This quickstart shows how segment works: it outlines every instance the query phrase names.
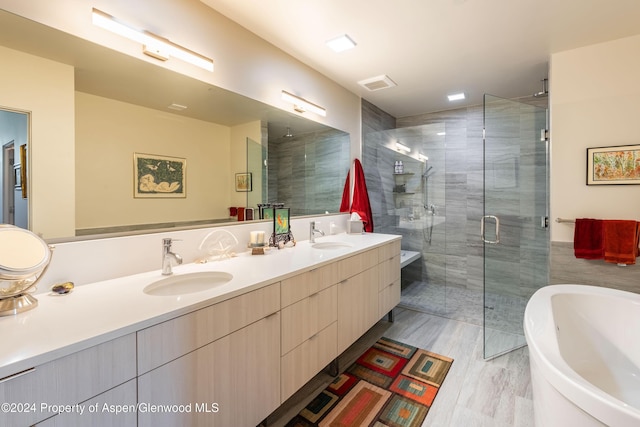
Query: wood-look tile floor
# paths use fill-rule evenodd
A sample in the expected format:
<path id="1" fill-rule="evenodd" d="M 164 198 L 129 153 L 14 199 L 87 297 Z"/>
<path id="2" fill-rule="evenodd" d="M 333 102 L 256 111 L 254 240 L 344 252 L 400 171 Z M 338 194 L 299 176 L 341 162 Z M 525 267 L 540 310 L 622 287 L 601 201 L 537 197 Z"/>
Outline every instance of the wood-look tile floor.
<path id="1" fill-rule="evenodd" d="M 533 426 L 533 409 L 527 346 L 488 361 L 483 360 L 483 346 L 482 327 L 475 325 L 402 308 L 395 308 L 395 323 L 382 320 L 343 354 L 339 361 L 341 371 L 354 362 L 357 357 L 380 337 L 385 336 L 421 348 L 454 358 L 453 364 L 422 426 L 445 427 L 504 427 L 511 426 L 524 427 Z M 267 426 L 283 426 L 320 391 L 334 378 L 323 372 L 319 374 L 267 419 Z"/>

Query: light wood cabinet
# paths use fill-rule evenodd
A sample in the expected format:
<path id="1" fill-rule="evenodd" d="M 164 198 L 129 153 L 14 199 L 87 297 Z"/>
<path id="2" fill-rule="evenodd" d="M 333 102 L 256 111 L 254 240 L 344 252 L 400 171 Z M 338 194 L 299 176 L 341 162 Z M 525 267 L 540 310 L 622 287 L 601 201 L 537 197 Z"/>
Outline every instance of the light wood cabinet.
<path id="1" fill-rule="evenodd" d="M 50 417 L 56 413 L 55 405 L 74 405 L 85 401 L 125 382 L 134 378 L 136 374 L 135 363 L 135 334 L 130 334 L 86 349 L 8 377 L 0 379 L 0 402 L 9 404 L 15 411 L 0 411 L 0 426 L 29 426 Z"/>
<path id="2" fill-rule="evenodd" d="M 60 414 L 47 419 L 42 422 L 37 424 L 38 427 L 84 427 L 88 426 L 99 427 L 133 427 L 137 426 L 137 393 L 136 380 L 133 379 L 125 383 L 82 403 L 80 406 L 83 411 L 82 413 L 74 412 Z"/>
<path id="3" fill-rule="evenodd" d="M 138 400 L 153 405 L 173 405 L 175 409 L 168 412 L 148 412 L 139 414 L 138 423 L 139 427 L 166 425 L 213 426 L 256 426 L 270 413 L 279 406 L 280 368 L 280 316 L 278 312 L 269 316 L 142 375 L 138 379 Z"/>
<path id="4" fill-rule="evenodd" d="M 291 305 L 282 309 L 282 355 L 284 355 L 292 350 L 317 333 L 337 320 L 337 287 L 335 285 L 322 291 L 318 292 Z"/>
<path id="5" fill-rule="evenodd" d="M 298 275 L 282 281 L 281 338 L 282 336 L 281 361 L 281 401 L 283 402 L 333 360 L 337 357 L 337 289 L 338 267 L 337 263 L 333 263 Z"/>
<path id="6" fill-rule="evenodd" d="M 378 296 L 378 268 L 375 266 L 343 281 L 338 284 L 338 354 L 342 353 L 374 324 L 379 320 Z"/>
<path id="7" fill-rule="evenodd" d="M 379 264 L 379 311 L 378 316 L 381 318 L 392 310 L 400 301 L 401 294 L 400 279 L 400 241 L 394 241 L 378 248 Z"/>
<path id="8" fill-rule="evenodd" d="M 333 322 L 329 326 L 322 330 L 282 357 L 282 368 L 281 401 L 283 402 L 290 397 L 300 388 L 337 357 L 337 322 Z"/>

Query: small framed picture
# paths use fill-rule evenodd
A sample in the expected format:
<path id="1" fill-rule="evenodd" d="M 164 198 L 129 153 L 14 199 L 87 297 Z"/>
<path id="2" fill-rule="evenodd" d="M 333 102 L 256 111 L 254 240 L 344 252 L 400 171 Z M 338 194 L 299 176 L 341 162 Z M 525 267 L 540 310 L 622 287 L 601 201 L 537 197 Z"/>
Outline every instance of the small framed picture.
<path id="1" fill-rule="evenodd" d="M 235 173 L 235 192 L 248 192 L 252 191 L 252 177 L 251 173 Z"/>
<path id="2" fill-rule="evenodd" d="M 281 235 L 287 235 L 290 231 L 290 208 L 274 208 L 274 232 L 276 236 Z"/>
<path id="3" fill-rule="evenodd" d="M 134 153 L 134 198 L 186 198 L 186 159 L 173 157 L 149 154 Z"/>
<path id="4" fill-rule="evenodd" d="M 620 146 L 599 147 L 587 148 L 587 185 L 605 185 L 640 184 L 640 145 L 624 145 Z"/>

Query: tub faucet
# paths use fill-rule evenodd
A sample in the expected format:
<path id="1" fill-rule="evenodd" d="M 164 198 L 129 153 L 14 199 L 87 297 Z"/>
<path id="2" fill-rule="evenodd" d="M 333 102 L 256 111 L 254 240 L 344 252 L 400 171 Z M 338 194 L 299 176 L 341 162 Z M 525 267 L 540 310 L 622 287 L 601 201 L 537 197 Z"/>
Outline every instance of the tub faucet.
<path id="1" fill-rule="evenodd" d="M 169 275 L 173 274 L 172 269 L 172 260 L 177 264 L 182 264 L 183 261 L 181 256 L 171 251 L 171 247 L 173 240 L 172 238 L 163 238 L 162 266 L 162 275 Z"/>
<path id="2" fill-rule="evenodd" d="M 325 234 L 322 230 L 316 229 L 316 222 L 311 220 L 310 225 L 310 232 L 309 237 L 310 243 L 315 243 L 315 233 L 319 233 L 322 236 L 326 235 Z"/>

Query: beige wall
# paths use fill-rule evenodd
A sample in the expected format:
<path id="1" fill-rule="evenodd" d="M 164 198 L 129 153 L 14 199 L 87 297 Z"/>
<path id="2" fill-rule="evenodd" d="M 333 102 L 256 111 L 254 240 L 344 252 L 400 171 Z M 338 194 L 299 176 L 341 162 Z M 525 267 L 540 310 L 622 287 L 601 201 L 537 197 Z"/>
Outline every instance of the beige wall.
<path id="1" fill-rule="evenodd" d="M 582 217 L 613 219 L 640 219 L 640 185 L 618 185 L 586 186 L 586 148 L 591 147 L 636 144 L 640 143 L 638 124 L 640 117 L 640 35 L 614 41 L 563 52 L 552 55 L 550 67 L 551 161 L 551 212 L 553 241 L 573 241 L 573 224 L 558 224 L 554 222 L 557 217 L 572 219 Z"/>
<path id="2" fill-rule="evenodd" d="M 0 46 L 0 55 L 2 62 L 0 69 L 0 106 L 30 113 L 30 127 L 28 184 L 29 190 L 30 227 L 34 232 L 42 234 L 46 239 L 73 235 L 75 226 L 74 171 L 74 72 L 72 67 L 5 48 Z"/>
<path id="3" fill-rule="evenodd" d="M 88 94 L 76 92 L 76 227 L 80 229 L 113 226 L 227 218 L 226 208 L 229 204 L 230 148 L 230 131 L 228 127 L 142 107 Z M 186 158 L 186 198 L 154 199 L 133 198 L 133 152 L 182 158 Z"/>

